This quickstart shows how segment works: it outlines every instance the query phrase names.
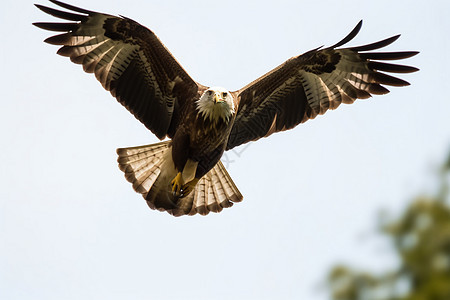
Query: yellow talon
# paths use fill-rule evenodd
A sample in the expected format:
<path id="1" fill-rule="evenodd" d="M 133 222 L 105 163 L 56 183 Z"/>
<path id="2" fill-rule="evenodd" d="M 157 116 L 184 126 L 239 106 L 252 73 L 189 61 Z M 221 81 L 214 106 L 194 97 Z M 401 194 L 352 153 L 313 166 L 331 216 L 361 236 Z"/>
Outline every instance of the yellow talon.
<path id="1" fill-rule="evenodd" d="M 194 178 L 193 180 L 183 186 L 182 196 L 184 197 L 186 196 L 193 191 L 195 187 L 199 180 L 198 178 Z"/>
<path id="2" fill-rule="evenodd" d="M 177 196 L 179 196 L 181 195 L 181 191 L 183 186 L 182 173 L 180 172 L 179 171 L 175 178 L 171 181 L 172 188 L 172 192 Z"/>

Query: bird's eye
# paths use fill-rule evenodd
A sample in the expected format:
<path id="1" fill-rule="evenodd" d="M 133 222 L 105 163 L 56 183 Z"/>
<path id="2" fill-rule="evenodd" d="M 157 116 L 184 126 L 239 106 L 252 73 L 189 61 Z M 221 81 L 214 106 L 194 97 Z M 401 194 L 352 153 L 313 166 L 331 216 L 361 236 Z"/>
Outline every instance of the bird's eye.
<path id="1" fill-rule="evenodd" d="M 223 98 L 226 98 L 227 96 L 227 92 L 223 92 L 222 96 L 223 94 Z"/>
<path id="2" fill-rule="evenodd" d="M 210 97 L 211 96 L 213 92 L 212 90 L 208 90 L 207 93 Z"/>

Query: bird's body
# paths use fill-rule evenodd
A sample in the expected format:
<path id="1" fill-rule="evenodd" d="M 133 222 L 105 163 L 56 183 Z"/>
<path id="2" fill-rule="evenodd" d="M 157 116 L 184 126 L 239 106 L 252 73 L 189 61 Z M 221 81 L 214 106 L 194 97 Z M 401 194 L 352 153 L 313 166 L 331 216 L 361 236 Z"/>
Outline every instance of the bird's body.
<path id="1" fill-rule="evenodd" d="M 234 106 L 234 101 L 231 94 L 223 88 L 216 87 L 208 89 L 201 94 L 199 99 L 192 102 L 190 107 L 182 113 L 182 119 L 180 124 L 185 124 L 178 128 L 173 138 L 173 151 L 187 154 L 188 158 L 199 162 L 201 168 L 197 170 L 199 178 L 208 172 L 218 161 L 225 150 L 227 141 L 233 124 L 235 115 Z M 177 166 L 181 168 L 185 163 L 183 159 Z M 226 93 L 228 101 L 224 101 L 223 93 Z M 209 99 L 215 97 L 223 99 L 218 101 Z M 177 162 L 176 158 L 173 159 Z"/>
<path id="2" fill-rule="evenodd" d="M 193 177 L 198 180 L 208 172 L 213 166 L 217 164 L 226 148 L 226 143 L 232 127 L 234 119 L 234 104 L 231 94 L 222 88 L 213 88 L 203 92 L 199 99 L 192 102 L 190 106 L 181 113 L 180 125 L 172 138 L 172 157 L 176 170 L 183 173 L 187 165 L 195 165 L 195 173 L 182 176 L 191 179 Z M 228 103 L 223 100 L 216 102 L 210 99 L 212 97 L 222 97 L 223 93 L 226 93 L 229 100 Z M 206 103 L 211 103 L 211 107 L 202 107 Z M 191 180 L 182 180 L 185 184 Z"/>
<path id="3" fill-rule="evenodd" d="M 82 64 L 85 71 L 93 73 L 105 88 L 140 121 L 160 139 L 169 138 L 169 140 L 150 145 L 117 149 L 119 166 L 136 191 L 142 194 L 150 208 L 168 212 L 176 216 L 199 213 L 205 215 L 211 211 L 218 212 L 243 198 L 222 164 L 220 159 L 224 151 L 278 132 L 290 129 L 344 103 L 353 103 L 357 98 L 364 99 L 374 94 L 384 94 L 389 91 L 382 85 L 401 86 L 409 85 L 406 81 L 381 72 L 407 73 L 417 71 L 414 67 L 387 63 L 379 61 L 404 59 L 416 55 L 415 51 L 391 52 L 370 52 L 393 43 L 400 36 L 395 36 L 378 42 L 357 47 L 339 48 L 353 38 L 361 29 L 361 22 L 343 40 L 328 48 L 318 48 L 294 57 L 237 91 L 231 92 L 221 87 L 206 87 L 194 81 L 180 65 L 151 30 L 128 18 L 109 15 L 83 9 L 55 0 L 50 1 L 70 11 L 63 11 L 37 5 L 42 11 L 59 18 L 71 21 L 67 23 L 33 23 L 40 28 L 64 33 L 45 39 L 48 43 L 62 46 L 58 51 L 59 55 L 68 56 L 75 63 Z"/>

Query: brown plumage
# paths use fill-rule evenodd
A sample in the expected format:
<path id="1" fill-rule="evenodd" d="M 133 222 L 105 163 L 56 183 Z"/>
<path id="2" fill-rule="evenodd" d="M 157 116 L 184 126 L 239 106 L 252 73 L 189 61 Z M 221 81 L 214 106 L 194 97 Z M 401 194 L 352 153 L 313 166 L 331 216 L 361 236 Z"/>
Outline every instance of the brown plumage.
<path id="1" fill-rule="evenodd" d="M 150 208 L 168 212 L 176 216 L 219 212 L 224 208 L 242 200 L 242 196 L 220 161 L 223 152 L 245 143 L 269 136 L 273 133 L 290 129 L 331 109 L 335 109 L 342 103 L 352 103 L 357 99 L 389 92 L 384 86 L 404 86 L 410 84 L 405 81 L 381 72 L 408 73 L 419 70 L 413 67 L 388 63 L 383 61 L 404 59 L 418 54 L 414 51 L 400 52 L 371 52 L 393 43 L 400 36 L 396 36 L 374 43 L 357 47 L 339 48 L 354 38 L 361 28 L 362 21 L 343 40 L 328 48 L 318 48 L 292 58 L 236 92 L 229 92 L 222 88 L 209 88 L 194 81 L 180 65 L 151 30 L 128 18 L 109 15 L 83 9 L 54 0 L 49 0 L 67 11 L 36 5 L 41 10 L 55 17 L 70 21 L 62 23 L 34 23 L 37 27 L 62 33 L 46 39 L 47 43 L 62 46 L 57 53 L 69 57 L 74 63 L 81 64 L 86 72 L 93 73 L 103 86 L 107 90 L 140 121 L 161 140 L 168 137 L 169 141 L 145 146 L 117 149 L 119 166 L 136 191 L 142 194 Z"/>

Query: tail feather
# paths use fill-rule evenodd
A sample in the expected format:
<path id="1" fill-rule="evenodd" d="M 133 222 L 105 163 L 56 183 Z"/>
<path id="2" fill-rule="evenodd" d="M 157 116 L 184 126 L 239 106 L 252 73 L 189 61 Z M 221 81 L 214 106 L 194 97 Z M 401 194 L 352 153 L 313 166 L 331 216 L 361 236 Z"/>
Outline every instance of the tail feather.
<path id="1" fill-rule="evenodd" d="M 164 153 L 168 148 L 168 142 L 161 142 L 163 143 L 153 144 L 154 147 L 144 146 L 135 147 L 129 148 L 120 148 L 116 151 L 119 155 L 118 163 L 121 170 L 125 172 L 129 172 L 132 170 L 138 170 L 145 167 L 148 163 L 149 158 L 157 158 L 161 157 L 158 154 Z"/>
<path id="2" fill-rule="evenodd" d="M 192 202 L 192 207 L 189 213 L 191 215 L 198 213 L 202 215 L 206 215 L 210 212 L 214 212 L 216 213 L 221 212 L 224 208 L 231 207 L 233 203 L 242 201 L 243 197 L 233 182 L 230 176 L 220 160 L 207 174 L 200 179 L 192 193 L 186 197 Z"/>
<path id="3" fill-rule="evenodd" d="M 137 192 L 142 194 L 146 194 L 151 188 L 154 183 L 157 179 L 161 172 L 160 168 L 156 165 L 152 167 L 152 168 L 145 172 L 141 172 L 140 174 L 134 174 L 125 175 L 128 181 L 130 177 L 133 181 L 134 179 L 133 185 L 133 189 Z M 143 178 L 143 180 L 139 180 L 139 179 L 134 180 L 135 176 L 140 176 L 136 178 Z"/>
<path id="4" fill-rule="evenodd" d="M 133 184 L 133 189 L 137 192 L 143 194 L 147 193 L 153 185 L 161 172 L 161 162 L 165 153 L 169 148 L 169 142 L 163 142 L 155 144 L 129 148 L 117 148 L 119 167 L 125 174 L 125 177 L 129 182 Z"/>
<path id="5" fill-rule="evenodd" d="M 205 175 L 200 179 L 192 192 L 188 195 L 184 197 L 178 197 L 173 194 L 171 188 L 171 181 L 176 176 L 176 172 L 172 159 L 170 141 L 155 144 L 128 148 L 122 148 L 117 150 L 119 167 L 125 174 L 125 178 L 133 185 L 134 190 L 142 195 L 151 209 L 155 209 L 161 211 L 166 211 L 174 216 L 202 214 L 200 215 L 207 215 L 210 211 L 218 213 L 227 207 L 231 207 L 233 203 L 242 201 L 242 195 L 234 184 L 230 176 L 223 165 L 220 161 Z"/>

